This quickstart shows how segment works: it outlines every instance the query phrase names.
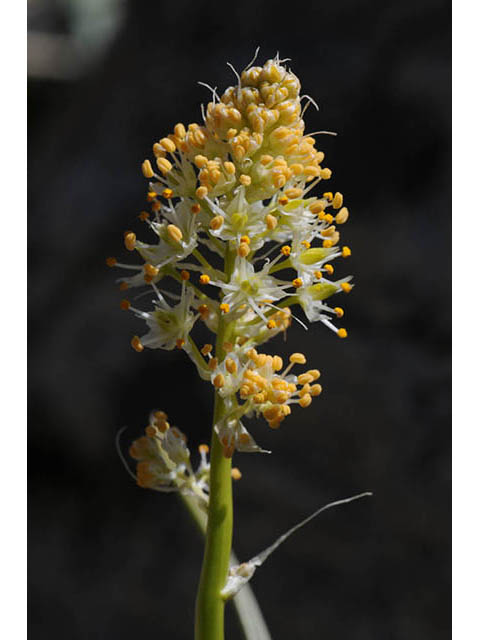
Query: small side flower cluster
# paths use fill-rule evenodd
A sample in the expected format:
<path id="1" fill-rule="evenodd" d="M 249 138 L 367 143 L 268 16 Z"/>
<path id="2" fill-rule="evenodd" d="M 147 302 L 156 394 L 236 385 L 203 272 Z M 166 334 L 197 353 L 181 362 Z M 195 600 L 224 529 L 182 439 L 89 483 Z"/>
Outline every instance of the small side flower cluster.
<path id="1" fill-rule="evenodd" d="M 284 368 L 282 358 L 278 355 L 273 356 L 257 352 L 253 347 L 246 351 L 241 349 L 229 355 L 212 369 L 211 381 L 218 391 L 219 395 L 224 398 L 225 409 L 223 418 L 215 427 L 221 442 L 225 457 L 231 457 L 235 449 L 242 451 L 262 451 L 245 428 L 241 421 L 241 417 L 263 416 L 270 428 L 277 429 L 285 418 L 291 414 L 291 404 L 297 404 L 304 409 L 310 405 L 314 396 L 320 395 L 322 389 L 320 384 L 311 384 L 320 377 L 320 372 L 314 368 L 299 375 L 294 375 L 289 373 L 295 365 L 302 365 L 306 363 L 305 355 L 296 352 L 290 356 L 288 366 Z M 211 358 L 210 364 L 214 363 L 215 358 Z"/>
<path id="2" fill-rule="evenodd" d="M 148 158 L 142 164 L 142 173 L 149 181 L 147 197 L 151 211 L 143 211 L 139 217 L 150 228 L 152 239 L 148 242 L 138 239 L 134 230 L 124 232 L 124 248 L 140 257 L 138 264 L 124 264 L 111 257 L 106 264 L 122 268 L 130 273 L 119 281 L 122 292 L 147 285 L 153 294 L 153 308 L 142 311 L 124 298 L 121 309 L 129 310 L 146 323 L 148 331 L 141 337 L 135 335 L 130 344 L 137 352 L 147 348 L 183 349 L 195 363 L 201 377 L 211 381 L 225 400 L 226 413 L 216 428 L 228 456 L 236 449 L 243 451 L 261 451 L 240 421 L 240 417 L 261 414 L 272 428 L 277 428 L 295 403 L 305 408 L 320 391 L 315 369 L 295 377 L 283 371 L 280 357 L 257 353 L 254 349 L 288 328 L 295 317 L 292 308 L 300 308 L 310 322 L 320 321 L 342 339 L 347 336 L 346 328 L 336 326 L 334 320 L 344 316 L 343 307 L 326 304 L 329 298 L 352 291 L 351 276 L 334 279 L 333 260 L 351 256 L 350 247 L 341 245 L 339 228 L 350 217 L 341 193 L 328 190 L 318 197 L 310 194 L 314 188 L 333 174 L 324 164 L 324 153 L 316 149 L 315 133 L 305 134 L 304 113 L 312 99 L 300 94 L 300 82 L 278 57 L 260 66 L 249 65 L 237 78 L 237 85 L 227 88 L 221 96 L 212 88 L 212 100 L 202 112 L 203 124 L 176 125 L 171 133 L 154 143 L 155 169 Z M 221 335 L 220 352 L 213 354 L 211 345 L 198 349 L 193 336 L 196 322 L 203 322 L 210 331 Z M 163 286 L 166 281 L 177 283 L 178 290 Z"/>
<path id="3" fill-rule="evenodd" d="M 177 492 L 194 497 L 199 505 L 204 508 L 208 505 L 210 465 L 208 459 L 209 447 L 205 444 L 199 445 L 200 462 L 196 470 L 193 469 L 190 458 L 190 452 L 186 445 L 187 437 L 176 427 L 169 425 L 167 413 L 161 411 L 155 411 L 150 414 L 149 423 L 145 429 L 145 435 L 135 440 L 130 447 L 129 453 L 132 458 L 137 461 L 136 472 L 137 484 L 141 487 L 163 492 Z M 241 479 L 241 473 L 238 468 L 232 468 L 232 479 L 237 480 Z"/>

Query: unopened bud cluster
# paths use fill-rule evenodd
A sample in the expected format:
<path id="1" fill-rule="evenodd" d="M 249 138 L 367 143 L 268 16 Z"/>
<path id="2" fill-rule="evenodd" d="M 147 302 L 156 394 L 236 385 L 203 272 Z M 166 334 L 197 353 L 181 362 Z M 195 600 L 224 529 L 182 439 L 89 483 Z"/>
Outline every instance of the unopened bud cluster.
<path id="1" fill-rule="evenodd" d="M 324 165 L 324 153 L 316 148 L 315 134 L 306 135 L 303 115 L 311 99 L 300 95 L 300 81 L 277 57 L 261 66 L 249 66 L 238 77 L 237 85 L 227 88 L 221 96 L 212 89 L 212 100 L 202 112 L 202 123 L 180 124 L 153 145 L 154 161 L 144 160 L 141 172 L 149 181 L 147 197 L 150 210 L 142 212 L 139 217 L 149 227 L 151 240 L 145 241 L 130 229 L 124 233 L 125 248 L 141 259 L 137 264 L 122 264 L 110 257 L 106 264 L 127 270 L 129 275 L 121 279 L 120 288 L 125 291 L 141 286 L 150 286 L 154 297 L 153 308 L 144 311 L 124 299 L 120 304 L 145 322 L 149 331 L 130 342 L 137 352 L 147 348 L 182 349 L 191 357 L 202 377 L 211 381 L 225 399 L 226 413 L 216 428 L 227 456 L 235 450 L 261 451 L 241 423 L 242 416 L 262 415 L 271 428 L 277 428 L 295 403 L 305 408 L 320 391 L 316 369 L 297 375 L 289 373 L 293 360 L 282 374 L 281 358 L 258 353 L 255 348 L 289 327 L 294 316 L 292 308 L 300 308 L 309 322 L 320 321 L 343 339 L 348 333 L 331 322 L 345 315 L 341 306 L 327 304 L 326 300 L 337 294 L 349 293 L 351 276 L 334 279 L 333 260 L 351 256 L 349 246 L 340 246 L 340 227 L 350 216 L 341 193 L 326 189 L 320 196 L 311 195 L 314 188 L 332 176 L 331 170 Z M 229 328 L 218 355 L 209 344 L 197 348 L 192 332 L 196 322 L 202 322 L 215 334 L 221 325 Z M 163 288 L 166 279 L 178 283 L 178 294 Z"/>

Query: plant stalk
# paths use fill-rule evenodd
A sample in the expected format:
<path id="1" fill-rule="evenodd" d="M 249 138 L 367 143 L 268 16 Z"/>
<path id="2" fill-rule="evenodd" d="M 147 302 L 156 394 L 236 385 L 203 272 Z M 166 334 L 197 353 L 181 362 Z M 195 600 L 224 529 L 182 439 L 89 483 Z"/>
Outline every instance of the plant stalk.
<path id="1" fill-rule="evenodd" d="M 207 529 L 202 569 L 197 594 L 195 618 L 195 640 L 224 640 L 224 612 L 225 602 L 220 594 L 225 584 L 229 567 L 232 542 L 233 519 L 231 459 L 224 456 L 222 447 L 214 427 L 221 418 L 224 410 L 224 401 L 216 391 L 210 455 L 210 487 Z M 225 355 L 223 345 L 231 327 L 225 321 L 220 315 L 218 327 L 215 354 L 221 362 Z M 228 278 L 234 265 L 232 252 L 227 252 L 225 263 L 225 271 Z"/>

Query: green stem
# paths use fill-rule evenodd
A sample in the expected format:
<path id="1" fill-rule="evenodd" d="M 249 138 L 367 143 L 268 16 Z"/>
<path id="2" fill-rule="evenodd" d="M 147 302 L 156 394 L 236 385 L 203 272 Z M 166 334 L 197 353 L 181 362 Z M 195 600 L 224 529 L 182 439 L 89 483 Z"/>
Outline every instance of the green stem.
<path id="1" fill-rule="evenodd" d="M 272 640 L 260 608 L 250 585 L 248 583 L 233 597 L 233 602 L 243 633 L 245 640 Z M 202 535 L 206 535 L 207 525 L 207 515 L 198 505 L 196 498 L 185 494 L 179 494 L 182 500 Z M 232 549 L 230 560 L 230 566 L 237 566 L 239 562 Z"/>
<path id="2" fill-rule="evenodd" d="M 233 519 L 231 459 L 224 456 L 222 445 L 213 427 L 210 455 L 210 488 L 207 531 L 202 569 L 197 595 L 195 621 L 195 640 L 224 640 L 224 609 L 225 603 L 221 595 L 228 573 L 232 541 Z M 225 355 L 223 346 L 231 328 L 220 315 L 217 335 L 215 355 L 221 361 Z M 221 419 L 224 409 L 224 401 L 216 391 L 213 426 Z M 225 273 L 229 279 L 233 265 L 231 252 L 228 252 L 225 262 Z"/>
<path id="3" fill-rule="evenodd" d="M 196 609 L 195 640 L 224 640 L 224 601 L 220 593 L 225 584 L 228 572 L 232 538 L 233 516 L 231 477 L 231 459 L 224 456 L 222 446 L 215 431 L 212 435 L 212 441 L 210 457 L 210 491 L 207 532 L 202 570 L 197 597 Z M 217 393 L 215 401 L 215 421 L 219 418 L 223 409 L 223 402 Z"/>

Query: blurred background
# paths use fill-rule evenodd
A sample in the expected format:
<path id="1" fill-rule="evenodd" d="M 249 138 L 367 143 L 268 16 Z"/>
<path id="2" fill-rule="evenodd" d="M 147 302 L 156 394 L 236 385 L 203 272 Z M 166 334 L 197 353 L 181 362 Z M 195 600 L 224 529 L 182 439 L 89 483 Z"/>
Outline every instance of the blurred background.
<path id="1" fill-rule="evenodd" d="M 143 430 L 150 409 L 165 409 L 172 422 L 188 434 L 192 452 L 209 438 L 212 393 L 181 352 L 132 351 L 129 338 L 143 330 L 140 322 L 119 310 L 118 273 L 104 267 L 106 255 L 123 256 L 123 229 L 142 229 L 136 217 L 145 205 L 145 182 L 139 167 L 152 145 L 178 122 L 197 122 L 210 94 L 198 81 L 223 88 L 235 82 L 227 61 L 242 70 L 260 45 L 259 63 L 281 52 L 321 110 L 307 110 L 307 130 L 336 130 L 338 138 L 322 137 L 318 142 L 334 172 L 330 187 L 343 192 L 352 216 L 342 235 L 354 255 L 339 267 L 344 275 L 354 273 L 356 287 L 345 303 L 348 340 L 339 340 L 323 326 L 290 328 L 287 351 L 305 351 L 310 365 L 322 369 L 323 394 L 308 411 L 299 410 L 275 433 L 259 422 L 253 434 L 273 455 L 236 455 L 243 477 L 235 486 L 235 550 L 241 559 L 250 558 L 296 522 L 326 502 L 370 489 L 375 497 L 323 514 L 289 541 L 259 570 L 252 582 L 274 639 L 424 640 L 450 638 L 450 3 L 432 0 L 397 2 L 355 0 L 282 6 L 278 1 L 253 4 L 103 0 L 29 0 L 28 66 L 30 249 L 29 334 L 30 494 L 30 632 L 32 640 L 135 638 L 145 635 L 182 640 L 193 637 L 194 600 L 202 553 L 202 543 L 177 497 L 138 489 L 125 471 L 113 447 L 116 431 L 127 424 L 124 447 Z M 240 639 L 235 617 L 229 613 L 227 638 Z M 286 348 L 278 338 L 268 348 L 284 354 Z"/>

